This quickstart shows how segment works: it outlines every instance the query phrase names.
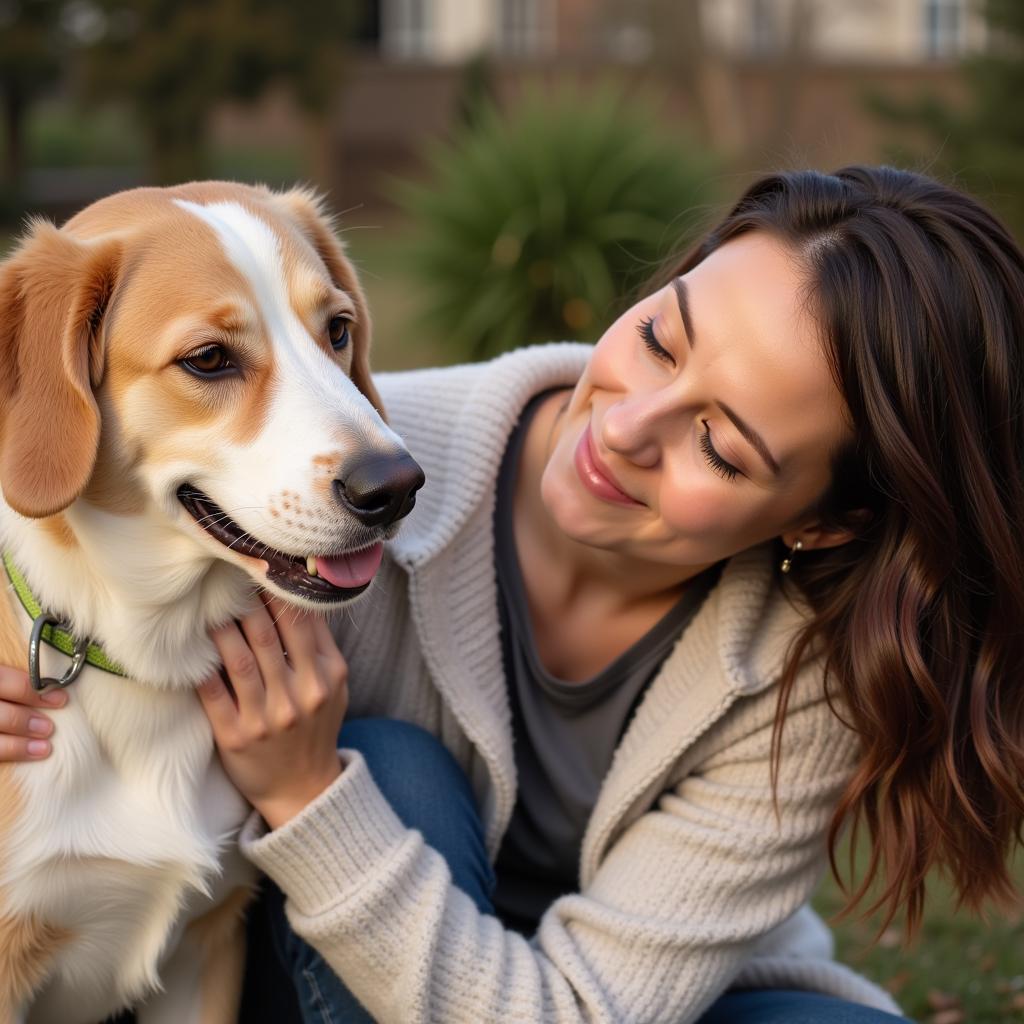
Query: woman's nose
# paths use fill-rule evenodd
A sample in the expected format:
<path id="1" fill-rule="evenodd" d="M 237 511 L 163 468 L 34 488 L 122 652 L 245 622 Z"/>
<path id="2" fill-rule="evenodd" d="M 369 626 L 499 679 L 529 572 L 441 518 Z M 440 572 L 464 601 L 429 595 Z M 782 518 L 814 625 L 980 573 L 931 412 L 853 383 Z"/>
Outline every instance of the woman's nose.
<path id="1" fill-rule="evenodd" d="M 678 412 L 678 400 L 674 400 L 665 392 L 627 397 L 609 408 L 602 425 L 602 440 L 607 448 L 640 467 L 651 468 L 657 465 L 661 458 L 664 428 L 667 422 L 674 412 Z"/>

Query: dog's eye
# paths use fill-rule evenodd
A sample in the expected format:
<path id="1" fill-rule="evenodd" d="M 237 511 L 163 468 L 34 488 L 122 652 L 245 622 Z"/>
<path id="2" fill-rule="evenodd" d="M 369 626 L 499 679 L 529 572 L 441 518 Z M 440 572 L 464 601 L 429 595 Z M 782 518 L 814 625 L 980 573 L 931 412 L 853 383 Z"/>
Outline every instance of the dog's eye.
<path id="1" fill-rule="evenodd" d="M 341 351 L 346 347 L 349 341 L 349 319 L 342 315 L 337 315 L 332 317 L 329 323 L 328 328 L 329 337 L 331 344 L 335 351 Z"/>
<path id="2" fill-rule="evenodd" d="M 187 370 L 196 375 L 205 377 L 221 375 L 224 371 L 235 368 L 223 346 L 215 345 L 210 345 L 191 354 L 181 360 L 181 365 Z"/>

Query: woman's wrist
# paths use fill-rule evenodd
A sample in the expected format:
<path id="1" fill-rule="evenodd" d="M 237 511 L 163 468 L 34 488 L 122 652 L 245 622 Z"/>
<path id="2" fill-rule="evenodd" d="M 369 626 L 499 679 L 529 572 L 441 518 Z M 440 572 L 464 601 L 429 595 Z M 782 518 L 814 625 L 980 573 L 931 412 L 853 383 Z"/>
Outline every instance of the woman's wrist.
<path id="1" fill-rule="evenodd" d="M 269 794 L 264 798 L 252 801 L 255 808 L 271 830 L 276 830 L 298 815 L 301 811 L 335 783 L 344 769 L 344 765 L 339 755 L 320 775 L 300 781 L 293 779 L 286 792 Z"/>

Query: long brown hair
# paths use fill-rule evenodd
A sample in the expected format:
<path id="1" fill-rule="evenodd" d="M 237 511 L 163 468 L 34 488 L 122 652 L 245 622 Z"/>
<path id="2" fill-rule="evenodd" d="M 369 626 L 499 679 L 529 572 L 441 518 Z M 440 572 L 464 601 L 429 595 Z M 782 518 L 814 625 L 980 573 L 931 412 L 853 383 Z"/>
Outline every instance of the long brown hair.
<path id="1" fill-rule="evenodd" d="M 1024 817 L 1024 257 L 1004 227 L 975 200 L 926 176 L 885 167 L 853 166 L 830 175 L 811 171 L 773 174 L 752 185 L 720 224 L 671 273 L 684 274 L 727 240 L 753 230 L 769 232 L 785 243 L 799 259 L 835 378 L 849 409 L 854 439 L 834 457 L 831 487 L 816 509 L 828 524 L 852 529 L 856 537 L 838 548 L 800 554 L 785 585 L 798 586 L 813 615 L 793 645 L 783 673 L 773 747 L 776 778 L 786 708 L 798 668 L 808 653 L 824 656 L 826 686 L 834 707 L 862 738 L 861 759 L 834 813 L 827 839 L 834 872 L 837 842 L 844 823 L 867 824 L 872 849 L 865 875 L 849 898 L 849 910 L 879 881 L 882 890 L 868 910 L 884 908 L 886 923 L 902 908 L 911 932 L 921 920 L 927 871 L 936 866 L 948 872 L 960 902 L 975 910 L 989 900 L 1006 903 L 1015 896 L 1007 860 L 1021 840 Z"/>

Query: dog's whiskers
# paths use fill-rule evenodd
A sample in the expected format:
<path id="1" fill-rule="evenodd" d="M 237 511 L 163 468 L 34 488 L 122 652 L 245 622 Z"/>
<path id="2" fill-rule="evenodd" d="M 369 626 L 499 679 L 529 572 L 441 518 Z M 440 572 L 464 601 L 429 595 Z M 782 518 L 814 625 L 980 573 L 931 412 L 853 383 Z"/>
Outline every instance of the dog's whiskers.
<path id="1" fill-rule="evenodd" d="M 251 537 L 251 536 L 247 531 L 238 537 L 226 546 L 229 549 L 233 548 L 235 544 L 239 543 Z"/>

